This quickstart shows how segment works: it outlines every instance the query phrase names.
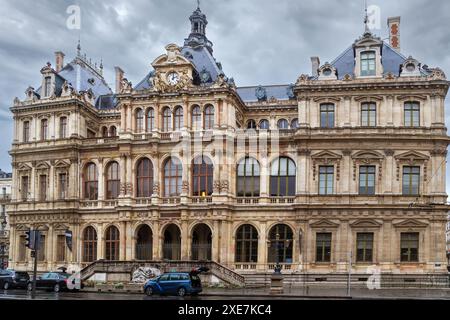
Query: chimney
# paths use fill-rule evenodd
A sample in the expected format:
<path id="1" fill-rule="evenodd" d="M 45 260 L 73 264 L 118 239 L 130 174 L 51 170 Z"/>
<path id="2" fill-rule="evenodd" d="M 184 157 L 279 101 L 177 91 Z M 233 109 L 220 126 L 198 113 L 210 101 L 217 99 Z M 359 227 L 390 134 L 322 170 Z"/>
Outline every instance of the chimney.
<path id="1" fill-rule="evenodd" d="M 65 54 L 63 52 L 59 51 L 57 52 L 55 52 L 56 68 L 56 72 L 60 72 L 64 66 L 64 60 Z"/>
<path id="2" fill-rule="evenodd" d="M 318 70 L 320 66 L 320 61 L 319 57 L 311 57 L 312 69 L 312 76 L 314 77 L 318 77 Z"/>
<path id="3" fill-rule="evenodd" d="M 115 69 L 116 88 L 116 94 L 120 93 L 122 86 L 122 81 L 124 77 L 124 72 L 121 68 L 116 66 Z"/>
<path id="4" fill-rule="evenodd" d="M 400 52 L 400 43 L 401 45 L 400 38 L 400 22 L 401 18 L 399 17 L 389 17 L 388 20 L 389 36 L 389 40 L 390 46 L 394 48 L 397 52 Z"/>

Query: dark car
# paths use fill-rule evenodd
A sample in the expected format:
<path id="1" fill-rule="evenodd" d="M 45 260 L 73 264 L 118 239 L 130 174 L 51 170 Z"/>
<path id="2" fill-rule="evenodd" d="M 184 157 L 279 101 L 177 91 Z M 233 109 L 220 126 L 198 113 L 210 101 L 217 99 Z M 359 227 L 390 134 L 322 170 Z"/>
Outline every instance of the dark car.
<path id="1" fill-rule="evenodd" d="M 26 272 L 17 271 L 13 270 L 0 270 L 0 288 L 5 290 L 17 288 L 21 288 L 26 289 L 27 287 L 28 282 L 30 278 L 28 273 Z"/>
<path id="2" fill-rule="evenodd" d="M 144 286 L 144 291 L 146 295 L 151 296 L 154 294 L 167 295 L 177 295 L 182 297 L 186 295 L 196 295 L 202 292 L 202 286 L 200 278 L 198 273 L 209 271 L 205 268 L 200 268 L 192 271 L 188 273 L 179 272 L 175 273 L 166 273 L 160 276 L 155 279 L 149 280 Z"/>
<path id="3" fill-rule="evenodd" d="M 36 289 L 40 289 L 51 290 L 55 292 L 59 292 L 61 291 L 68 290 L 67 286 L 67 282 L 70 276 L 69 274 L 60 272 L 48 272 L 37 278 L 36 283 Z M 32 281 L 29 281 L 27 287 L 30 292 L 33 286 Z"/>

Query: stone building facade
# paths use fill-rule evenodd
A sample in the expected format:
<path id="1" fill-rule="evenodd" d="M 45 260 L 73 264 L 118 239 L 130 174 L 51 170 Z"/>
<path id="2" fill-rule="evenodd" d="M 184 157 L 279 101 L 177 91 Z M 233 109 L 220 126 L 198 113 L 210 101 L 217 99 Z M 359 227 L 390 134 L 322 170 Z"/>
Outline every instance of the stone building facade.
<path id="1" fill-rule="evenodd" d="M 12 173 L 6 173 L 0 169 L 0 269 L 8 268 L 9 252 L 9 233 L 8 214 L 7 209 L 11 199 L 12 177 Z"/>
<path id="2" fill-rule="evenodd" d="M 116 67 L 116 92 L 109 88 L 103 77 L 103 66 L 91 65 L 79 48 L 74 60 L 64 65 L 64 54 L 57 51 L 55 69 L 49 64 L 41 69 L 42 81 L 38 89 L 27 88 L 25 100 L 15 99 L 13 107 L 15 129 L 11 155 L 13 159 L 13 186 L 10 217 L 11 268 L 31 269 L 31 258 L 23 243 L 25 231 L 30 227 L 42 230 L 43 249 L 39 258 L 39 270 L 53 270 L 63 265 L 76 270 L 96 260 L 213 260 L 242 274 L 271 272 L 276 263 L 281 263 L 284 272 L 333 273 L 347 272 L 351 261 L 352 272 L 365 273 L 368 267 L 377 266 L 385 273 L 446 273 L 446 244 L 445 235 L 448 210 L 445 177 L 445 164 L 448 142 L 444 105 L 449 83 L 439 68 L 431 68 L 399 52 L 399 34 L 388 44 L 368 30 L 331 63 L 321 64 L 318 57 L 312 58 L 312 75 L 300 75 L 295 84 L 247 87 L 237 87 L 213 57 L 213 43 L 206 38 L 207 19 L 199 7 L 190 18 L 192 30 L 182 47 L 172 44 L 152 64 L 152 69 L 136 87 L 127 80 L 121 68 Z M 74 234 L 72 252 L 66 247 L 63 236 L 67 229 Z M 390 34 L 396 34 L 401 19 L 389 19 Z"/>

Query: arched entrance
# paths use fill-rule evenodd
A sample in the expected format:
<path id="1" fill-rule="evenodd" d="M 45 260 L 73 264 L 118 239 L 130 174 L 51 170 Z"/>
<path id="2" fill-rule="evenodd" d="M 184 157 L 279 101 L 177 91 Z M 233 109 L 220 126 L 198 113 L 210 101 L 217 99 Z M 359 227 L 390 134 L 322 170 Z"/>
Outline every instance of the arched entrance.
<path id="1" fill-rule="evenodd" d="M 293 233 L 292 229 L 288 226 L 284 224 L 278 224 L 273 227 L 270 231 L 269 235 L 268 250 L 268 263 L 293 263 Z"/>
<path id="2" fill-rule="evenodd" d="M 206 260 L 210 261 L 212 257 L 212 233 L 210 228 L 205 224 L 199 224 L 193 229 L 192 236 L 191 259 L 195 261 L 202 261 Z"/>
<path id="3" fill-rule="evenodd" d="M 177 225 L 171 223 L 166 229 L 164 233 L 163 252 L 163 259 L 172 260 L 181 260 L 181 234 L 180 230 Z"/>
<path id="4" fill-rule="evenodd" d="M 136 248 L 135 252 L 136 260 L 147 261 L 152 260 L 153 256 L 153 236 L 151 228 L 147 225 L 143 225 L 139 227 L 137 232 L 136 243 Z"/>

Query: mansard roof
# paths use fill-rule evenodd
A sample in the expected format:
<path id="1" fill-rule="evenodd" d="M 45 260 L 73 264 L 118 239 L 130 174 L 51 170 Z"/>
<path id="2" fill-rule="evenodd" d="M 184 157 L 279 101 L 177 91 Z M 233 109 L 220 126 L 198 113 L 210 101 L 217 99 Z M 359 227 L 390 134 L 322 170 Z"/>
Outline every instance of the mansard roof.
<path id="1" fill-rule="evenodd" d="M 294 98 L 293 91 L 293 85 L 269 85 L 267 86 L 258 86 L 238 87 L 237 91 L 239 95 L 244 102 L 257 102 L 263 100 L 269 100 L 272 98 L 279 100 L 289 100 Z"/>
<path id="2" fill-rule="evenodd" d="M 401 65 L 403 65 L 407 59 L 404 55 L 397 51 L 393 48 L 387 43 L 383 41 L 381 49 L 382 60 L 384 75 L 391 73 L 395 76 L 400 76 L 401 70 Z M 330 64 L 337 69 L 338 80 L 342 80 L 348 74 L 354 77 L 355 59 L 355 52 L 353 45 L 349 47 L 341 54 Z M 429 70 L 422 68 L 421 73 L 425 75 L 429 74 Z"/>

